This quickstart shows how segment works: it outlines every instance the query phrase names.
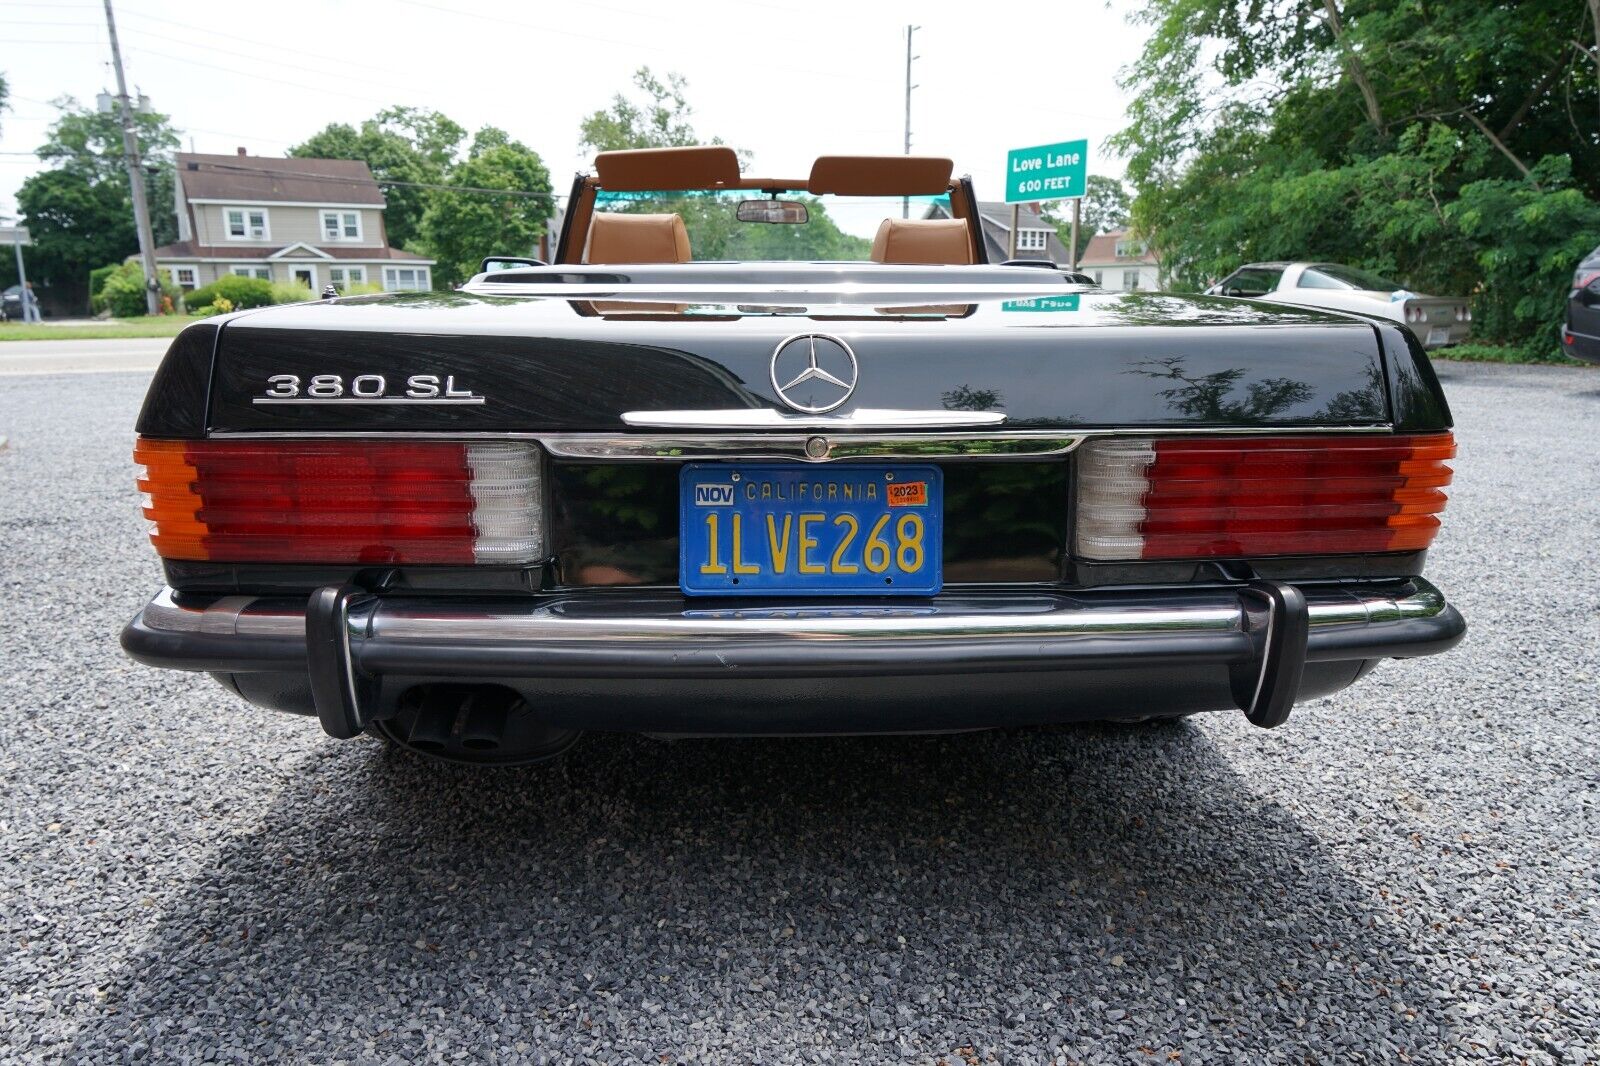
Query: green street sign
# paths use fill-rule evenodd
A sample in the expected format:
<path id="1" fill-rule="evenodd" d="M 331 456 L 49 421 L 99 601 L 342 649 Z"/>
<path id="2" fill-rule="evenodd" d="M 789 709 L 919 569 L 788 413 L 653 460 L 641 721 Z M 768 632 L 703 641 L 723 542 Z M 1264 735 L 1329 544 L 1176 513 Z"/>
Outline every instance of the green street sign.
<path id="1" fill-rule="evenodd" d="M 1076 293 L 1071 295 L 1050 296 L 1028 299 L 1003 301 L 1001 306 L 1003 312 L 1049 312 L 1078 311 L 1080 298 Z"/>
<path id="2" fill-rule="evenodd" d="M 1085 196 L 1088 149 L 1086 138 L 1074 141 L 1010 150 L 1007 157 L 1006 203 L 1073 198 Z"/>

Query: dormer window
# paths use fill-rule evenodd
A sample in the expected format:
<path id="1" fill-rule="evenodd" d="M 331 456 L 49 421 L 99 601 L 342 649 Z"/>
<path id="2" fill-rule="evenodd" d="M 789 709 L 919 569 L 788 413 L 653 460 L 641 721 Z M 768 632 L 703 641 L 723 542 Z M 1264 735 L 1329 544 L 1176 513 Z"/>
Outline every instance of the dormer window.
<path id="1" fill-rule="evenodd" d="M 257 208 L 230 207 L 224 209 L 225 229 L 228 240 L 270 240 L 270 232 L 267 209 Z"/>
<path id="2" fill-rule="evenodd" d="M 362 237 L 361 217 L 359 211 L 324 210 L 321 214 L 323 239 L 327 241 L 335 241 L 348 240 L 359 241 Z"/>
<path id="3" fill-rule="evenodd" d="M 1146 250 L 1145 244 L 1142 240 L 1130 239 L 1123 239 L 1116 242 L 1114 255 L 1118 258 L 1129 258 L 1143 256 Z"/>
<path id="4" fill-rule="evenodd" d="M 1017 236 L 1017 251 L 1044 251 L 1047 247 L 1047 239 L 1049 231 L 1045 229 L 1019 229 Z"/>

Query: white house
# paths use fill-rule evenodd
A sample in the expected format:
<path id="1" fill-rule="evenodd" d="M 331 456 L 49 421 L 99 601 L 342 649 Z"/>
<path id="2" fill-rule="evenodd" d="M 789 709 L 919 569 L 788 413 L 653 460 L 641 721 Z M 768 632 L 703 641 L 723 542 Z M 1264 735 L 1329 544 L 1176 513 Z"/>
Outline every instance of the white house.
<path id="1" fill-rule="evenodd" d="M 1157 260 L 1144 241 L 1131 235 L 1128 230 L 1117 230 L 1092 236 L 1079 263 L 1079 270 L 1092 276 L 1098 285 L 1113 291 L 1150 291 L 1160 288 L 1159 268 Z"/>
<path id="2" fill-rule="evenodd" d="M 189 291 L 229 273 L 279 282 L 297 280 L 317 293 L 330 284 L 341 290 L 349 285 L 378 284 L 385 290 L 425 290 L 431 288 L 433 260 L 388 245 L 384 220 L 385 198 L 365 162 L 354 160 L 250 157 L 241 148 L 236 156 L 178 153 L 175 204 L 180 239 L 155 251 L 157 266 L 181 288 Z"/>

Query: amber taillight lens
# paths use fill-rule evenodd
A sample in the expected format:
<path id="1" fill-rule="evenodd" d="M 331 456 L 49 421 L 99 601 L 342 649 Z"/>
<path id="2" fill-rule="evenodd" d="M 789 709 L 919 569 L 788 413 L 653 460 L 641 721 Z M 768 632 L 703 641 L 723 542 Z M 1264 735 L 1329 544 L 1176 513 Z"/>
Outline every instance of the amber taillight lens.
<path id="1" fill-rule="evenodd" d="M 1087 442 L 1079 454 L 1076 554 L 1092 560 L 1174 559 L 1415 551 L 1430 546 L 1439 527 L 1456 447 L 1451 433 L 1438 434 L 1256 437 L 1106 439 Z"/>
<path id="2" fill-rule="evenodd" d="M 544 558 L 544 513 L 541 468 L 536 447 L 518 442 L 258 441 L 182 441 L 139 439 L 134 454 L 154 546 L 164 559 L 236 562 L 437 564 L 524 563 Z"/>

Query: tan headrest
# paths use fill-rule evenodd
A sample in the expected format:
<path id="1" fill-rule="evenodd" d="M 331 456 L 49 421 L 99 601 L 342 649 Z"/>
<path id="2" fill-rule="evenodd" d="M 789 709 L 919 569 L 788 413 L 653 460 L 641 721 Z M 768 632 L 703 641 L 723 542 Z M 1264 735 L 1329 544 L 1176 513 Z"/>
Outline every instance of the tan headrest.
<path id="1" fill-rule="evenodd" d="M 590 223 L 585 261 L 594 264 L 644 264 L 689 262 L 691 255 L 689 239 L 683 220 L 677 214 L 635 214 L 596 212 Z"/>
<path id="2" fill-rule="evenodd" d="M 853 196 L 892 195 L 938 195 L 949 191 L 953 163 L 950 159 L 907 156 L 879 157 L 845 156 L 822 156 L 815 159 L 807 184 L 808 191 L 816 195 L 831 194 Z"/>
<path id="3" fill-rule="evenodd" d="M 960 219 L 925 219 L 921 220 L 888 218 L 881 223 L 873 243 L 871 256 L 874 262 L 910 265 L 969 264 L 973 261 L 967 223 Z"/>
<path id="4" fill-rule="evenodd" d="M 594 162 L 599 185 L 610 191 L 624 191 L 700 189 L 737 183 L 740 178 L 739 161 L 734 149 L 724 146 L 697 146 L 664 148 L 620 150 L 600 153 Z"/>

